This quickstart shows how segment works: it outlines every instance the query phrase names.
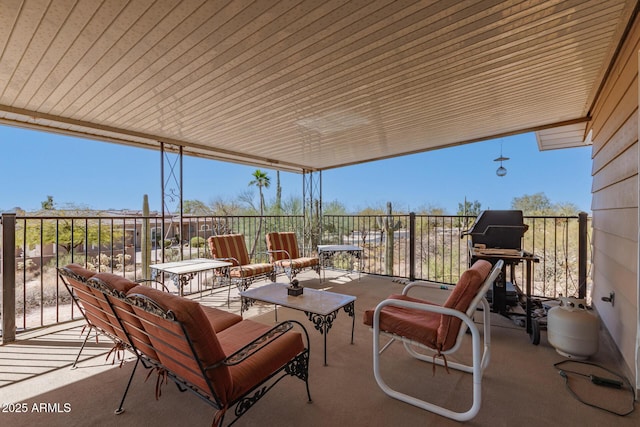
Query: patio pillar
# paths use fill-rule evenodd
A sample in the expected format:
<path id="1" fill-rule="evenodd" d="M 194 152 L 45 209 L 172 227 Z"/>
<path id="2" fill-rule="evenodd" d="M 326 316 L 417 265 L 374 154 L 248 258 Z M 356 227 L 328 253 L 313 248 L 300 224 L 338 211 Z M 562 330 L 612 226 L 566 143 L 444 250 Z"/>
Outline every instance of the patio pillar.
<path id="1" fill-rule="evenodd" d="M 410 212 L 409 217 L 409 281 L 415 281 L 415 243 L 416 239 L 415 228 L 415 222 L 416 216 L 415 212 Z"/>
<path id="2" fill-rule="evenodd" d="M 579 235 L 578 248 L 579 252 L 578 265 L 578 280 L 579 285 L 578 292 L 578 298 L 586 298 L 587 292 L 586 286 L 587 282 L 587 258 L 588 250 L 587 246 L 588 242 L 587 235 L 588 231 L 587 226 L 588 223 L 587 218 L 587 213 L 583 212 L 578 213 L 579 227 Z"/>
<path id="3" fill-rule="evenodd" d="M 2 299 L 0 309 L 2 316 L 2 344 L 15 341 L 16 328 L 15 319 L 15 263 L 16 259 L 15 252 L 15 235 L 16 213 L 3 213 L 1 217 L 2 231 Z"/>
<path id="4" fill-rule="evenodd" d="M 178 145 L 176 157 L 171 158 L 165 142 L 161 142 L 160 147 L 161 166 L 160 164 L 161 182 L 162 230 L 162 240 L 161 244 L 162 262 L 165 262 L 165 252 L 166 250 L 164 242 L 169 236 L 172 230 L 174 230 L 172 238 L 176 236 L 179 249 L 179 259 L 183 261 L 184 255 L 182 249 L 182 241 L 184 236 L 183 223 L 183 147 Z M 177 214 L 179 222 L 177 236 L 175 232 L 175 226 L 174 221 Z M 170 215 L 168 227 L 167 224 L 167 214 Z M 168 165 L 168 171 L 164 168 Z"/>
<path id="5" fill-rule="evenodd" d="M 306 170 L 303 173 L 303 217 L 304 225 L 303 234 L 304 238 L 303 243 L 303 252 L 306 257 L 314 251 L 321 242 L 322 222 L 322 171 L 315 172 Z"/>

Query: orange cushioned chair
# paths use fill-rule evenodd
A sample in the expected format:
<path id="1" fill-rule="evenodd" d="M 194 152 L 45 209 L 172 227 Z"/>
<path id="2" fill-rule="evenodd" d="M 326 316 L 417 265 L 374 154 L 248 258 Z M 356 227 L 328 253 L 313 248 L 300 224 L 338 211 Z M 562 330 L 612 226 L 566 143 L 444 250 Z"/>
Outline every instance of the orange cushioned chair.
<path id="1" fill-rule="evenodd" d="M 221 235 L 209 236 L 208 241 L 212 258 L 218 260 L 231 262 L 233 264 L 229 270 L 230 285 L 235 284 L 241 292 L 246 290 L 254 280 L 262 278 L 275 278 L 273 265 L 269 263 L 252 263 L 250 259 L 246 248 L 244 236 L 241 234 L 229 234 L 227 235 Z M 229 289 L 228 301 L 230 297 L 230 287 Z"/>
<path id="2" fill-rule="evenodd" d="M 463 273 L 443 306 L 408 296 L 409 289 L 420 287 L 440 288 L 440 284 L 414 282 L 405 286 L 401 295 L 392 295 L 372 309 L 365 311 L 364 323 L 373 328 L 373 368 L 375 378 L 380 388 L 389 396 L 421 408 L 458 421 L 470 420 L 479 412 L 481 401 L 481 379 L 490 357 L 490 307 L 484 296 L 501 271 L 503 261 L 499 260 L 493 268 L 487 260 L 478 260 L 468 270 Z M 383 379 L 380 370 L 380 357 L 383 351 L 396 340 L 403 341 L 405 348 L 409 354 L 418 359 L 427 362 L 463 371 L 473 375 L 472 407 L 464 412 L 455 412 L 451 410 L 400 392 L 389 387 Z M 471 333 L 473 361 L 471 366 L 460 363 L 448 362 L 446 356 L 457 351 L 463 342 L 467 328 Z M 483 315 L 483 329 L 484 347 L 481 349 L 481 340 L 479 331 L 473 320 L 473 314 L 482 303 Z M 380 349 L 380 335 L 390 336 L 392 340 Z M 433 353 L 426 355 L 416 349 L 427 349 Z"/>
<path id="3" fill-rule="evenodd" d="M 100 333 L 114 341 L 114 349 L 119 349 L 125 341 L 121 337 L 114 328 L 102 303 L 104 299 L 103 295 L 87 285 L 87 281 L 97 273 L 87 269 L 77 264 L 70 264 L 66 266 L 58 268 L 58 272 L 61 279 L 71 296 L 73 300 L 85 319 L 87 324 L 88 330 L 84 340 L 71 368 L 75 369 L 77 363 L 90 335 L 92 330 L 96 332 L 96 342 Z"/>
<path id="4" fill-rule="evenodd" d="M 284 272 L 291 282 L 297 273 L 307 268 L 311 268 L 320 276 L 320 266 L 318 257 L 301 257 L 298 246 L 295 232 L 271 232 L 266 235 L 267 250 L 276 272 Z"/>
<path id="5" fill-rule="evenodd" d="M 181 391 L 190 391 L 218 410 L 211 425 L 220 427 L 228 410 L 235 406 L 231 412 L 237 419 L 245 413 L 282 379 L 288 376 L 294 376 L 305 382 L 307 397 L 311 403 L 308 381 L 309 344 L 307 330 L 297 321 L 287 321 L 271 326 L 247 319 L 233 322 L 220 329 L 209 319 L 203 306 L 195 301 L 144 286 L 138 286 L 128 291 L 125 301 L 130 302 L 135 316 L 143 327 L 138 331 L 144 334 L 158 360 L 158 381 L 156 385 L 156 399 L 161 396 L 160 388 L 165 379 L 172 379 Z M 300 331 L 293 330 L 295 325 Z"/>

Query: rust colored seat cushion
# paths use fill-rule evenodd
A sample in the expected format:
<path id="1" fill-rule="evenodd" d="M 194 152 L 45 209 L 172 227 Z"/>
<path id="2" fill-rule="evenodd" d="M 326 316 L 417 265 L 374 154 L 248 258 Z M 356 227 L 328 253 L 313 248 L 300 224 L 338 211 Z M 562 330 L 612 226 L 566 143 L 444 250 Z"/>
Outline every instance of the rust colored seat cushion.
<path id="1" fill-rule="evenodd" d="M 229 272 L 231 278 L 249 278 L 270 273 L 273 269 L 272 265 L 268 263 L 250 263 L 250 259 L 246 247 L 243 234 L 230 234 L 226 235 L 209 236 L 208 241 L 211 252 L 213 258 L 219 258 L 228 259 L 233 265 Z"/>
<path id="2" fill-rule="evenodd" d="M 226 235 L 209 236 L 208 241 L 212 257 L 215 258 L 233 258 L 233 260 L 229 260 L 234 266 L 250 264 L 250 259 L 246 247 L 244 236 L 241 234 L 230 234 Z"/>
<path id="3" fill-rule="evenodd" d="M 229 367 L 233 386 L 230 398 L 232 400 L 241 396 L 257 384 L 269 376 L 278 369 L 287 363 L 304 349 L 304 345 L 301 334 L 296 331 L 288 331 L 282 336 L 273 341 L 241 363 Z M 230 355 L 267 331 L 272 327 L 250 320 L 244 320 L 241 322 L 233 325 L 218 334 L 219 342 L 226 354 Z"/>
<path id="4" fill-rule="evenodd" d="M 270 273 L 273 269 L 273 265 L 266 263 L 258 263 L 254 264 L 251 264 L 240 266 L 230 268 L 230 276 L 233 278 L 243 278 L 254 277 L 260 275 L 264 275 Z"/>
<path id="5" fill-rule="evenodd" d="M 206 367 L 222 361 L 226 356 L 217 338 L 215 331 L 200 304 L 192 300 L 144 286 L 138 286 L 129 290 L 128 295 L 141 294 L 151 299 L 165 311 L 171 311 L 187 333 L 197 357 L 202 365 Z M 140 307 L 134 306 L 134 310 L 137 315 L 144 319 L 143 325 L 159 357 L 159 361 L 168 369 L 187 381 L 197 386 L 206 393 L 210 393 L 210 388 L 200 369 L 198 361 L 192 356 L 192 352 L 181 328 L 178 324 L 147 312 Z M 214 391 L 222 403 L 227 403 L 232 390 L 231 378 L 229 370 L 226 366 L 222 365 L 213 369 L 208 370 L 206 374 L 212 385 Z"/>
<path id="6" fill-rule="evenodd" d="M 381 310 L 380 317 L 380 330 L 392 333 L 415 341 L 434 349 L 437 349 L 437 333 L 441 320 L 441 315 L 436 313 L 393 306 L 386 306 Z M 387 298 L 428 304 L 431 304 L 427 301 L 398 294 L 393 294 Z M 372 327 L 375 308 L 364 311 L 364 324 Z"/>
<path id="7" fill-rule="evenodd" d="M 462 320 L 453 316 L 401 307 L 387 306 L 380 311 L 380 329 L 415 341 L 437 350 L 445 351 L 450 349 L 455 344 Z M 466 312 L 475 296 L 489 274 L 492 267 L 487 260 L 478 260 L 473 266 L 464 272 L 443 306 L 449 308 L 455 309 L 461 312 Z M 433 304 L 428 301 L 403 295 L 391 295 L 387 299 L 395 299 L 427 304 Z M 363 320 L 365 325 L 372 326 L 375 308 L 365 311 Z"/>
<path id="8" fill-rule="evenodd" d="M 281 260 L 276 262 L 283 267 L 290 267 L 294 269 L 301 269 L 315 266 L 319 264 L 319 259 L 316 257 L 302 257 L 291 260 L 292 261 L 286 260 Z"/>

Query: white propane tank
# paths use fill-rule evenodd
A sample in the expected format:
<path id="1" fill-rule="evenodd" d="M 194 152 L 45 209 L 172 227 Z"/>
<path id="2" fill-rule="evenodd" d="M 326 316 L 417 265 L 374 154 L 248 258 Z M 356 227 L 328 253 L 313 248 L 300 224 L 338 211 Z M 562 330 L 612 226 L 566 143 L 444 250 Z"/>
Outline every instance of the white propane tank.
<path id="1" fill-rule="evenodd" d="M 597 316 L 586 308 L 586 300 L 568 297 L 560 297 L 561 305 L 552 308 L 548 311 L 547 320 L 547 335 L 549 343 L 555 348 L 558 353 L 566 357 L 578 360 L 583 360 L 594 354 L 598 351 L 599 335 L 599 320 Z"/>

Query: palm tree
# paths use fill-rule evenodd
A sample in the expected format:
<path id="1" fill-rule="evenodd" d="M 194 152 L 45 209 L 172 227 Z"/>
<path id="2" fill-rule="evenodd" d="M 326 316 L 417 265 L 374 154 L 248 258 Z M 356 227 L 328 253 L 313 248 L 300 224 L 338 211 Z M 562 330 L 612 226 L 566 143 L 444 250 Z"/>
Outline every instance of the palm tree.
<path id="1" fill-rule="evenodd" d="M 267 174 L 259 169 L 256 169 L 252 175 L 255 178 L 249 182 L 249 186 L 257 186 L 259 190 L 260 200 L 260 215 L 258 228 L 256 234 L 253 245 L 250 252 L 250 258 L 253 258 L 258 240 L 261 234 L 263 218 L 264 210 L 264 199 L 263 188 L 269 188 L 270 183 L 270 179 Z"/>

